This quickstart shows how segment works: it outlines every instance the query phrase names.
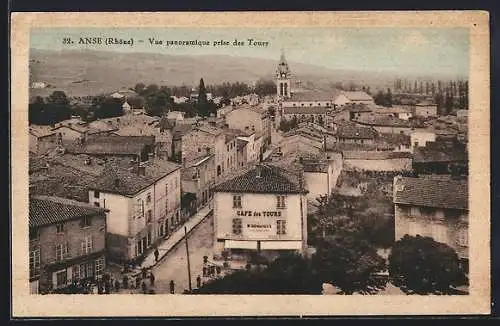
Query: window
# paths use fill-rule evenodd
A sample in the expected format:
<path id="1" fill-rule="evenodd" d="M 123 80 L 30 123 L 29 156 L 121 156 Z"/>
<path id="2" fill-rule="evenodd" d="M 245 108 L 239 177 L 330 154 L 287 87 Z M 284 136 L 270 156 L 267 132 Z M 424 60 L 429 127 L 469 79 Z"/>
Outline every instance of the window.
<path id="1" fill-rule="evenodd" d="M 104 266 L 104 257 L 101 257 L 95 261 L 95 275 L 97 276 L 101 276 L 103 274 Z"/>
<path id="2" fill-rule="evenodd" d="M 286 233 L 286 220 L 277 220 L 277 234 L 280 235 L 285 235 Z"/>
<path id="3" fill-rule="evenodd" d="M 94 196 L 95 198 L 99 198 L 100 196 L 100 192 L 98 191 L 94 191 Z"/>
<path id="4" fill-rule="evenodd" d="M 468 245 L 468 230 L 467 228 L 463 228 L 458 231 L 458 243 L 460 246 L 467 247 Z"/>
<path id="5" fill-rule="evenodd" d="M 413 205 L 410 209 L 410 215 L 413 216 L 420 216 L 420 211 L 419 207 L 414 207 Z"/>
<path id="6" fill-rule="evenodd" d="M 150 223 L 152 220 L 152 211 L 150 210 L 148 210 L 146 215 L 147 221 L 146 219 L 147 223 Z"/>
<path id="7" fill-rule="evenodd" d="M 63 286 L 65 286 L 67 283 L 67 270 L 63 270 L 65 271 L 60 271 L 56 273 L 56 283 L 58 287 Z"/>
<path id="8" fill-rule="evenodd" d="M 57 244 L 56 247 L 56 260 L 58 261 L 63 261 L 68 252 L 68 248 L 66 243 L 62 244 Z"/>
<path id="9" fill-rule="evenodd" d="M 151 203 L 151 193 L 149 193 L 147 194 L 146 203 L 149 204 Z"/>
<path id="10" fill-rule="evenodd" d="M 81 250 L 82 254 L 88 254 L 92 252 L 92 236 L 89 235 L 88 237 L 87 235 L 81 243 Z"/>
<path id="11" fill-rule="evenodd" d="M 83 218 L 81 224 L 82 227 L 87 227 L 91 226 L 91 218 L 88 216 L 87 216 Z"/>
<path id="12" fill-rule="evenodd" d="M 432 236 L 436 242 L 447 243 L 448 241 L 447 227 L 444 225 L 438 224 L 436 224 L 432 226 L 433 231 L 432 232 Z"/>
<path id="13" fill-rule="evenodd" d="M 39 274 L 40 266 L 40 249 L 38 248 L 35 249 L 30 251 L 29 256 L 29 260 L 30 276 L 38 275 Z"/>
<path id="14" fill-rule="evenodd" d="M 83 266 L 86 266 L 86 277 L 93 277 L 94 275 L 94 270 L 93 266 L 94 267 L 92 263 L 89 263 Z"/>
<path id="15" fill-rule="evenodd" d="M 282 195 L 278 195 L 280 196 L 277 196 L 277 207 L 278 209 L 282 209 L 286 207 L 285 198 L 286 197 Z"/>
<path id="16" fill-rule="evenodd" d="M 434 216 L 436 213 L 435 209 L 428 207 L 420 207 L 420 214 L 426 216 Z"/>
<path id="17" fill-rule="evenodd" d="M 142 200 L 141 199 L 137 199 L 136 204 L 136 218 L 140 219 L 143 215 L 143 209 L 144 209 Z"/>
<path id="18" fill-rule="evenodd" d="M 56 232 L 59 233 L 63 233 L 64 231 L 64 224 L 60 223 L 61 224 L 57 224 L 56 227 Z"/>
<path id="19" fill-rule="evenodd" d="M 233 234 L 237 235 L 241 235 L 242 233 L 242 219 L 240 218 L 234 218 L 232 221 L 232 228 Z"/>
<path id="20" fill-rule="evenodd" d="M 35 240 L 39 240 L 39 229 L 31 228 L 29 230 L 29 239 L 30 241 Z"/>
<path id="21" fill-rule="evenodd" d="M 100 207 L 100 203 L 98 202 L 94 202 L 94 206 L 99 207 Z"/>
<path id="22" fill-rule="evenodd" d="M 233 198 L 233 208 L 242 208 L 242 204 L 241 195 L 234 195 Z"/>
<path id="23" fill-rule="evenodd" d="M 80 265 L 74 265 L 72 268 L 72 280 L 75 281 L 79 280 L 82 276 L 80 273 Z"/>

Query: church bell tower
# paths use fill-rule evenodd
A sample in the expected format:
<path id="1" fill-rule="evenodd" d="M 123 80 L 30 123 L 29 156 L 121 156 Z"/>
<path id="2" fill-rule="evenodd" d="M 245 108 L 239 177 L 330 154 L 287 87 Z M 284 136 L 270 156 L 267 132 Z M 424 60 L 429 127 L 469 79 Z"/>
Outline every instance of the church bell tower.
<path id="1" fill-rule="evenodd" d="M 276 74 L 277 95 L 281 98 L 291 98 L 291 73 L 287 61 L 286 61 L 283 49 L 280 58 L 280 60 L 277 67 Z"/>

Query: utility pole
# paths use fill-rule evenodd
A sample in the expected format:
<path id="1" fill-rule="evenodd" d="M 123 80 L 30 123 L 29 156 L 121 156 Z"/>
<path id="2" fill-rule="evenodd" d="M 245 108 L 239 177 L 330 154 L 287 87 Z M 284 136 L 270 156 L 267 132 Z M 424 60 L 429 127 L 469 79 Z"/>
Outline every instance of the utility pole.
<path id="1" fill-rule="evenodd" d="M 187 259 L 188 277 L 189 286 L 189 290 L 190 294 L 192 292 L 191 275 L 190 264 L 190 260 L 188 244 L 187 228 L 188 227 L 184 226 L 185 236 L 185 240 Z"/>

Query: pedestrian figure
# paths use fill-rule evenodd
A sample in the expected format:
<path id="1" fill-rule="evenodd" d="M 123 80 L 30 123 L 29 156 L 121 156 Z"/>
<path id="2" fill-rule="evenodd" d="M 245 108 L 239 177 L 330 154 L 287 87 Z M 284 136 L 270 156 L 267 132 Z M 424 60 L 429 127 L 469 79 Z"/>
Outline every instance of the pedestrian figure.
<path id="1" fill-rule="evenodd" d="M 138 276 L 136 279 L 136 288 L 139 288 L 141 280 L 140 276 L 139 278 Z"/>
<path id="2" fill-rule="evenodd" d="M 115 280 L 115 285 L 114 283 L 116 292 L 118 292 L 120 288 L 120 282 L 117 280 Z"/>
<path id="3" fill-rule="evenodd" d="M 110 294 L 111 290 L 111 281 L 107 281 L 104 285 L 104 293 L 106 294 Z"/>
<path id="4" fill-rule="evenodd" d="M 98 291 L 96 292 L 99 294 L 103 294 L 103 287 L 101 282 L 99 282 L 97 286 Z"/>
<path id="5" fill-rule="evenodd" d="M 150 282 L 151 286 L 154 286 L 155 278 L 153 273 L 151 271 L 150 276 Z"/>
<path id="6" fill-rule="evenodd" d="M 142 278 L 145 279 L 147 278 L 147 271 L 145 267 L 143 267 L 142 270 Z"/>
<path id="7" fill-rule="evenodd" d="M 198 274 L 196 281 L 197 283 L 197 287 L 200 288 L 201 286 L 201 278 Z"/>
<path id="8" fill-rule="evenodd" d="M 173 294 L 175 293 L 175 284 L 173 280 L 171 280 L 170 283 L 170 293 Z"/>
<path id="9" fill-rule="evenodd" d="M 124 276 L 123 281 L 123 285 L 124 289 L 128 289 L 128 277 L 126 276 Z"/>
<path id="10" fill-rule="evenodd" d="M 145 282 L 142 282 L 141 285 L 143 293 L 146 294 L 147 292 L 147 286 Z"/>
<path id="11" fill-rule="evenodd" d="M 159 254 L 158 248 L 155 248 L 154 254 L 155 258 L 155 262 L 158 262 Z"/>

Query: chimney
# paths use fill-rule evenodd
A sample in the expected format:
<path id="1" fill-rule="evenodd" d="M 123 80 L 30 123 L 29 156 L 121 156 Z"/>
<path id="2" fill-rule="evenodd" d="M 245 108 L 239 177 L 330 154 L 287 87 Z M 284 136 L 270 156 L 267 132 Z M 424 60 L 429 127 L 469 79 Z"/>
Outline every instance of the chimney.
<path id="1" fill-rule="evenodd" d="M 256 165 L 256 178 L 261 178 L 262 176 L 262 167 L 259 163 L 259 165 Z"/>

